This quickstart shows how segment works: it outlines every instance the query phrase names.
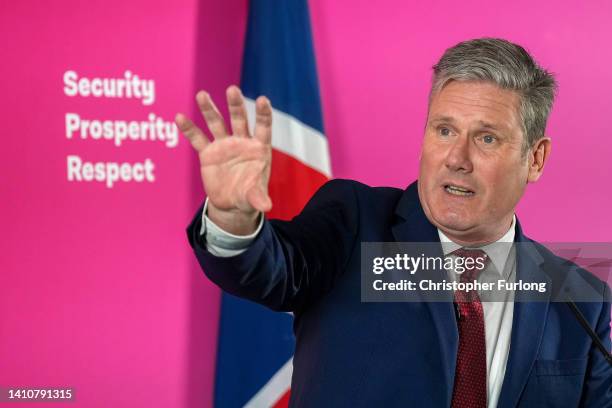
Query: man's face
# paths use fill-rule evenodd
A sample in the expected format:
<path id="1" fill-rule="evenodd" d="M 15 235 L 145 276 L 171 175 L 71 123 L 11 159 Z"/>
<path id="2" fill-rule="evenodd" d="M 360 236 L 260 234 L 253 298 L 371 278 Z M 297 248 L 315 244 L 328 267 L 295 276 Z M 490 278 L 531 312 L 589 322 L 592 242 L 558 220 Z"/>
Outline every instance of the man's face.
<path id="1" fill-rule="evenodd" d="M 502 89 L 491 83 L 469 81 L 451 81 L 439 92 L 432 97 L 421 155 L 418 185 L 419 197 L 427 218 L 453 240 L 462 244 L 491 242 L 500 238 L 510 227 L 514 209 L 523 193 L 531 174 L 529 169 L 533 161 L 522 155 L 523 134 L 518 110 L 519 96 L 515 91 Z"/>

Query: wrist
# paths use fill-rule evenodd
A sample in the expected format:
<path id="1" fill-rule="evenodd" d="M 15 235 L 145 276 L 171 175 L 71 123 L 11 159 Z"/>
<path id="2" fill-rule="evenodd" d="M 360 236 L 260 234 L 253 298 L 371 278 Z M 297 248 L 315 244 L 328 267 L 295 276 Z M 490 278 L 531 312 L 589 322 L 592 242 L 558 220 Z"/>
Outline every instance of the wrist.
<path id="1" fill-rule="evenodd" d="M 231 234 L 240 236 L 243 235 L 249 235 L 255 232 L 257 228 L 260 212 L 258 211 L 245 212 L 237 209 L 227 210 L 223 210 L 216 208 L 209 200 L 206 216 L 221 229 Z"/>

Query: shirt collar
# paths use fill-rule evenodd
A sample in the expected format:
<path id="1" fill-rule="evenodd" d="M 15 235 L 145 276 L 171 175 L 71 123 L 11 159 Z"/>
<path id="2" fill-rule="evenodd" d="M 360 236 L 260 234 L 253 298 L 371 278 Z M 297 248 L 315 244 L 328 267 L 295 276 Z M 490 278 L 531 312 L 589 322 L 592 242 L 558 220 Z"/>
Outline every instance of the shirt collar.
<path id="1" fill-rule="evenodd" d="M 505 245 L 495 245 L 499 243 L 514 243 L 515 234 L 516 216 L 513 214 L 512 223 L 508 231 L 500 239 L 493 243 L 486 245 L 480 248 L 488 255 L 499 274 L 503 274 L 504 268 L 512 245 L 509 244 Z M 454 242 L 449 238 L 438 228 L 438 232 L 444 255 L 446 255 L 462 247 L 462 246 Z"/>

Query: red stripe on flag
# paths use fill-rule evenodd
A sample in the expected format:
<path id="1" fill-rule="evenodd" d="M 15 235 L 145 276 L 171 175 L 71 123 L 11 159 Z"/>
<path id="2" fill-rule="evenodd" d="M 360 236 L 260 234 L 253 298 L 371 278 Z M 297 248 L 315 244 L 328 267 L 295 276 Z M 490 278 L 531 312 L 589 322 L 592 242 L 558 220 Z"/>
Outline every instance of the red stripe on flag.
<path id="1" fill-rule="evenodd" d="M 273 149 L 272 154 L 272 163 L 271 176 L 269 186 L 269 193 L 273 203 L 273 207 L 270 212 L 266 214 L 268 218 L 276 218 L 285 220 L 289 220 L 299 213 L 307 202 L 312 196 L 328 179 L 325 175 L 311 168 L 290 156 L 279 151 Z"/>
<path id="2" fill-rule="evenodd" d="M 289 390 L 283 394 L 283 396 L 271 407 L 274 408 L 287 408 L 289 404 L 290 394 L 290 388 Z"/>

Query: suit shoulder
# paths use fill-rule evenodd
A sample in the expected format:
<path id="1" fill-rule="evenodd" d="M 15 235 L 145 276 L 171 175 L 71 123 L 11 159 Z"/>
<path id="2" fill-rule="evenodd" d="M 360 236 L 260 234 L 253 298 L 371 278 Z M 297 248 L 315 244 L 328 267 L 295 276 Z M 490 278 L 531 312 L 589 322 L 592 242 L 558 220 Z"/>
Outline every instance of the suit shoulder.
<path id="1" fill-rule="evenodd" d="M 403 192 L 403 190 L 395 187 L 379 186 L 371 186 L 355 180 L 337 178 L 330 180 L 323 185 L 320 189 L 332 189 L 345 192 L 350 191 L 354 191 L 355 194 L 362 196 L 377 196 L 383 198 L 387 197 L 399 199 Z"/>
<path id="2" fill-rule="evenodd" d="M 342 201 L 358 199 L 360 201 L 364 200 L 385 201 L 392 201 L 396 202 L 401 197 L 403 190 L 392 187 L 373 187 L 355 180 L 337 178 L 330 180 L 323 184 L 315 194 L 315 197 L 340 200 Z"/>
<path id="3" fill-rule="evenodd" d="M 343 220 L 350 225 L 357 226 L 362 216 L 378 220 L 390 218 L 394 212 L 398 202 L 402 196 L 403 190 L 390 187 L 372 187 L 358 181 L 345 179 L 333 179 L 321 186 L 304 208 L 299 216 L 305 216 L 314 212 L 325 211 L 328 216 L 335 214 L 335 217 Z"/>
<path id="4" fill-rule="evenodd" d="M 565 286 L 569 291 L 577 296 L 579 300 L 583 300 L 588 299 L 592 301 L 596 299 L 591 298 L 594 292 L 604 301 L 609 302 L 611 293 L 609 285 L 594 273 L 588 270 L 589 265 L 583 266 L 579 265 L 576 258 L 567 259 L 556 254 L 544 245 L 530 239 L 529 241 L 534 245 L 549 267 L 551 277 L 556 284 Z M 595 265 L 598 261 L 594 260 Z"/>

